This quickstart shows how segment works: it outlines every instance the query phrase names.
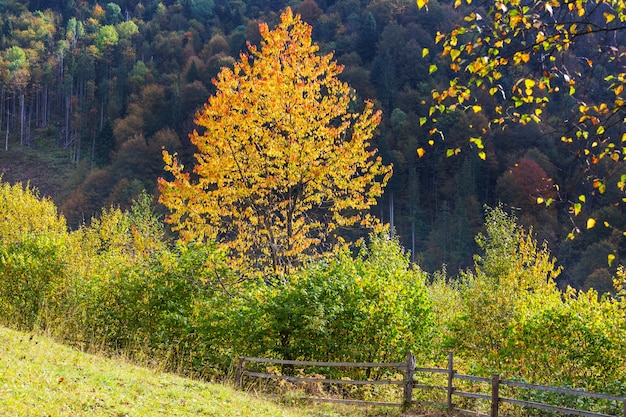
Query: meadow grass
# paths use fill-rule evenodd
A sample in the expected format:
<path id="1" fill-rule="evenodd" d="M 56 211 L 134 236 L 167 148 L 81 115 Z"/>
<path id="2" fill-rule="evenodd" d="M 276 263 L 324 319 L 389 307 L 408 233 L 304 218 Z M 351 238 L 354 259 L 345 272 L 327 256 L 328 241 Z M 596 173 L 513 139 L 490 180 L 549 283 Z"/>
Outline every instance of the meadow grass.
<path id="1" fill-rule="evenodd" d="M 153 416 L 244 416 L 266 417 L 289 416 L 332 417 L 349 416 L 397 415 L 397 412 L 374 409 L 320 405 L 307 405 L 300 403 L 290 406 L 263 399 L 251 393 L 237 391 L 226 385 L 193 380 L 133 365 L 123 360 L 107 358 L 85 353 L 57 343 L 41 335 L 24 333 L 0 327 L 0 416 L 88 416 L 92 417 Z"/>

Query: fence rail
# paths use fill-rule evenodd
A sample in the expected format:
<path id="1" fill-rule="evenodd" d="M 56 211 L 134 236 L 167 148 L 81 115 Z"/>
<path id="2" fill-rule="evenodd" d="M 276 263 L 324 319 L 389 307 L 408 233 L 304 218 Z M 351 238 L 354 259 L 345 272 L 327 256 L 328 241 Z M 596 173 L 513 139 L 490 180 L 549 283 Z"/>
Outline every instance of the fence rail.
<path id="1" fill-rule="evenodd" d="M 407 361 L 398 363 L 339 362 L 302 361 L 246 357 L 239 357 L 236 378 L 239 387 L 243 387 L 243 377 L 284 380 L 294 383 L 300 382 L 309 383 L 362 385 L 403 385 L 403 398 L 397 402 L 386 402 L 329 398 L 307 397 L 308 401 L 377 406 L 400 406 L 405 408 L 418 404 L 413 398 L 413 390 L 442 390 L 446 392 L 446 402 L 426 402 L 430 405 L 446 406 L 449 412 L 456 411 L 489 417 L 498 417 L 501 403 L 507 403 L 519 406 L 586 417 L 626 417 L 626 397 L 617 396 L 556 387 L 552 387 L 502 379 L 496 373 L 490 378 L 456 373 L 452 353 L 449 353 L 447 368 L 419 368 L 415 366 L 415 358 L 411 353 L 407 357 Z M 295 366 L 308 366 L 344 368 L 378 368 L 395 369 L 403 373 L 403 380 L 384 379 L 380 380 L 329 379 L 309 377 L 300 377 L 251 371 L 245 369 L 245 362 L 276 364 Z M 543 403 L 501 396 L 499 391 L 502 386 L 558 393 L 579 397 L 586 397 L 622 403 L 622 414 L 612 415 Z M 454 396 L 490 402 L 490 413 L 486 414 L 462 409 L 456 406 L 453 400 Z M 415 373 L 445 374 L 447 378 L 447 386 L 419 384 L 415 380 Z M 469 392 L 459 390 L 454 384 L 454 380 L 463 380 L 475 383 L 489 383 L 491 388 L 489 393 Z"/>

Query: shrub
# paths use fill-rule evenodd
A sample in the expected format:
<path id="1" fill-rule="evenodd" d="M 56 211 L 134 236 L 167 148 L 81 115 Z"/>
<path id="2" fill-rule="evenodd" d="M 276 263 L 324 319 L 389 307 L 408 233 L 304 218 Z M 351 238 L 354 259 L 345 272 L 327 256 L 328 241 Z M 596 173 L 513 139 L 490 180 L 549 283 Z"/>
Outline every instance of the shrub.
<path id="1" fill-rule="evenodd" d="M 397 240 L 385 234 L 370 235 L 370 242 L 354 256 L 346 251 L 340 251 L 325 261 L 312 264 L 295 274 L 284 287 L 260 287 L 249 302 L 250 306 L 238 315 L 243 332 L 241 338 L 246 344 L 239 349 L 243 353 L 293 359 L 340 361 L 392 362 L 405 360 L 407 351 L 420 352 L 427 345 L 432 323 L 431 305 L 426 289 L 426 274 L 409 262 L 408 257 Z"/>
<path id="2" fill-rule="evenodd" d="M 58 215 L 55 205 L 48 199 L 40 198 L 36 190 L 21 184 L 10 185 L 6 183 L 0 183 L 0 320 L 21 329 L 32 329 L 40 320 L 41 314 L 53 307 L 55 303 L 61 303 L 65 293 L 66 266 L 65 249 L 67 236 L 64 217 Z"/>

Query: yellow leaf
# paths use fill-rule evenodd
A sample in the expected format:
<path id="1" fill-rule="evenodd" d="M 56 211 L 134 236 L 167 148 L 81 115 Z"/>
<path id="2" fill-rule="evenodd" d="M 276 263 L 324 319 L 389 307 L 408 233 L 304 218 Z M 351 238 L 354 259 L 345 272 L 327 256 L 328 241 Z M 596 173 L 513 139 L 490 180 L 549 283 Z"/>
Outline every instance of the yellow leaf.
<path id="1" fill-rule="evenodd" d="M 428 0 L 417 0 L 417 5 L 420 10 L 426 6 L 428 2 Z"/>
<path id="2" fill-rule="evenodd" d="M 574 206 L 574 215 L 576 216 L 580 213 L 582 206 L 580 203 L 575 203 Z"/>
<path id="3" fill-rule="evenodd" d="M 594 227 L 596 223 L 596 220 L 592 218 L 589 218 L 587 221 L 587 226 L 586 224 L 587 229 L 590 229 Z"/>
<path id="4" fill-rule="evenodd" d="M 435 142 L 433 141 L 435 140 L 430 139 L 428 142 L 429 145 L 432 146 L 433 146 Z"/>
<path id="5" fill-rule="evenodd" d="M 538 197 L 536 201 L 538 205 L 539 204 L 543 204 L 544 200 L 542 197 Z"/>
<path id="6" fill-rule="evenodd" d="M 610 266 L 611 266 L 616 257 L 614 254 L 608 254 L 607 259 L 609 267 Z"/>
<path id="7" fill-rule="evenodd" d="M 616 15 L 611 13 L 605 12 L 603 15 L 607 24 L 608 24 L 615 19 Z"/>
<path id="8" fill-rule="evenodd" d="M 518 14 L 511 14 L 510 17 L 510 23 L 511 27 L 515 27 L 516 26 L 523 20 L 521 16 Z"/>
<path id="9" fill-rule="evenodd" d="M 478 154 L 479 158 L 483 160 L 487 159 L 486 158 L 486 153 L 484 151 L 480 151 Z"/>
<path id="10" fill-rule="evenodd" d="M 451 49 L 450 52 L 450 56 L 452 61 L 455 61 L 460 55 L 460 50 L 455 49 Z"/>
<path id="11" fill-rule="evenodd" d="M 472 111 L 473 109 L 474 113 L 476 113 L 480 112 L 482 109 L 483 108 L 479 105 L 473 105 L 472 107 Z"/>
<path id="12" fill-rule="evenodd" d="M 617 96 L 621 94 L 623 90 L 623 84 L 621 84 L 617 86 L 614 91 L 615 95 Z"/>
<path id="13" fill-rule="evenodd" d="M 431 74 L 437 71 L 437 65 L 435 64 L 431 64 L 429 67 L 429 74 Z"/>
<path id="14" fill-rule="evenodd" d="M 417 149 L 417 153 L 419 158 L 423 157 L 425 153 L 425 150 L 421 147 Z"/>
<path id="15" fill-rule="evenodd" d="M 423 48 L 422 53 L 422 58 L 426 57 L 429 53 L 429 49 L 427 48 Z"/>

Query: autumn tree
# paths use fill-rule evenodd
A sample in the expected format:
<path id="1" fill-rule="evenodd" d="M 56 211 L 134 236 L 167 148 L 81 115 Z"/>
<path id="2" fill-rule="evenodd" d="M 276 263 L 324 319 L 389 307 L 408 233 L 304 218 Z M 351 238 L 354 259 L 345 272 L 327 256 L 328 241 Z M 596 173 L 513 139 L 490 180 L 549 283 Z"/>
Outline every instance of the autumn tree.
<path id="1" fill-rule="evenodd" d="M 624 93 L 624 38 L 626 23 L 623 0 L 577 1 L 551 0 L 475 2 L 468 0 L 455 0 L 454 5 L 459 17 L 457 24 L 445 33 L 438 33 L 435 40 L 439 53 L 430 65 L 430 73 L 445 72 L 445 82 L 432 91 L 433 104 L 428 115 L 421 118 L 421 123 L 431 127 L 429 145 L 447 133 L 439 128 L 437 121 L 444 113 L 455 112 L 482 113 L 490 120 L 488 126 L 473 129 L 467 143 L 482 159 L 486 158 L 484 141 L 496 129 L 532 123 L 540 124 L 543 134 L 570 145 L 566 152 L 576 156 L 581 179 L 577 188 L 562 191 L 553 199 L 538 199 L 545 203 L 562 202 L 567 211 L 577 215 L 581 210 L 578 206 L 591 196 L 604 194 L 609 186 L 617 185 L 618 203 L 624 198 L 626 179 L 624 144 L 626 140 Z M 418 8 L 426 8 L 429 0 L 417 0 Z M 462 148 L 448 149 L 448 155 L 458 154 Z M 422 55 L 430 59 L 430 51 L 425 48 Z M 578 231 L 577 220 L 572 217 L 574 231 Z M 422 156 L 425 147 L 418 150 Z"/>
<path id="2" fill-rule="evenodd" d="M 216 240 L 231 251 L 231 256 L 245 272 L 256 271 L 267 277 L 282 278 L 303 261 L 304 257 L 325 250 L 335 236 L 350 226 L 374 227 L 378 222 L 366 211 L 375 204 L 391 174 L 391 167 L 383 164 L 370 143 L 381 116 L 367 100 L 359 113 L 353 110 L 357 105 L 354 91 L 337 78 L 343 68 L 333 60 L 333 54 L 318 55 L 318 46 L 311 40 L 311 28 L 288 8 L 281 16 L 281 21 L 273 31 L 264 23 L 259 27 L 262 38 L 260 48 L 249 44 L 249 52 L 242 54 L 232 68 L 223 68 L 215 81 L 216 93 L 198 114 L 195 122 L 202 130 L 191 133 L 190 139 L 197 148 L 193 173 L 187 172 L 175 154 L 164 152 L 165 168 L 172 176 L 172 180 L 160 179 L 160 201 L 172 211 L 166 219 L 185 240 Z"/>

